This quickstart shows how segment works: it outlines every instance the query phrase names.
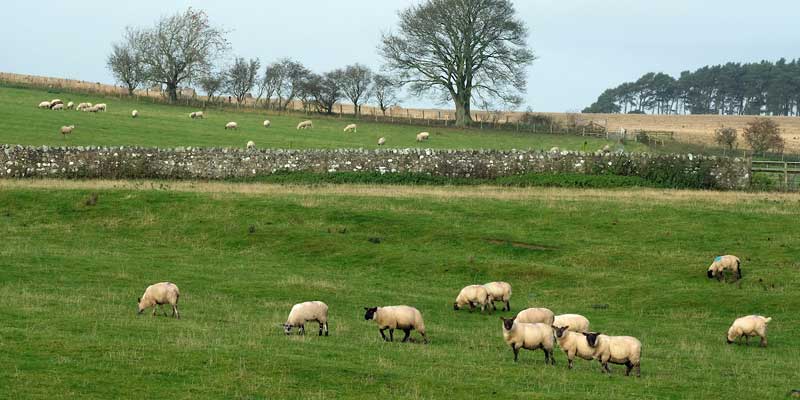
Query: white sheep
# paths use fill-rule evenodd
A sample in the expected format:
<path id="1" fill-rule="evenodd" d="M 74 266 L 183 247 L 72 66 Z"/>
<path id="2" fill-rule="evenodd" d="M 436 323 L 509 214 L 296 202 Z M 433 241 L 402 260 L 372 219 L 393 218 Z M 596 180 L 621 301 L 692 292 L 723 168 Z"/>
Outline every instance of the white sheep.
<path id="1" fill-rule="evenodd" d="M 549 151 L 549 153 L 554 154 L 558 154 L 562 151 L 561 150 L 559 147 L 552 147 Z"/>
<path id="2" fill-rule="evenodd" d="M 569 369 L 573 369 L 573 362 L 576 356 L 577 356 L 585 360 L 592 360 L 594 356 L 594 349 L 588 344 L 587 337 L 581 333 L 577 333 L 570 330 L 571 326 L 562 326 L 564 327 L 553 326 L 554 331 L 557 342 L 568 358 L 568 363 Z"/>
<path id="3" fill-rule="evenodd" d="M 382 137 L 378 139 L 378 146 L 383 146 L 386 142 L 386 141 L 385 137 Z"/>
<path id="4" fill-rule="evenodd" d="M 283 326 L 286 335 L 290 334 L 292 327 L 299 327 L 298 334 L 305 335 L 305 323 L 311 321 L 319 323 L 319 336 L 323 336 L 323 330 L 325 336 L 329 336 L 328 323 L 328 306 L 324 303 L 320 301 L 311 301 L 297 304 L 292 307 L 286 322 Z"/>
<path id="5" fill-rule="evenodd" d="M 50 101 L 51 107 L 57 104 L 63 104 L 63 101 L 60 99 L 54 99 Z"/>
<path id="6" fill-rule="evenodd" d="M 313 122 L 309 120 L 305 120 L 307 121 L 300 122 L 297 126 L 297 130 L 304 129 L 313 129 Z"/>
<path id="7" fill-rule="evenodd" d="M 419 142 L 426 141 L 429 139 L 430 135 L 428 132 L 422 132 L 416 135 L 416 141 Z"/>
<path id="8" fill-rule="evenodd" d="M 767 325 L 773 319 L 770 317 L 766 317 L 755 315 L 751 315 L 736 319 L 728 331 L 727 336 L 727 343 L 732 344 L 738 338 L 744 336 L 746 344 L 749 345 L 749 337 L 760 336 L 760 347 L 767 347 Z"/>
<path id="9" fill-rule="evenodd" d="M 486 289 L 490 297 L 490 303 L 492 308 L 496 309 L 494 302 L 501 301 L 505 303 L 503 311 L 510 311 L 510 299 L 512 292 L 512 288 L 510 284 L 506 282 L 491 282 L 483 285 Z"/>
<path id="10" fill-rule="evenodd" d="M 62 126 L 60 130 L 60 132 L 65 138 L 69 133 L 70 135 L 75 128 L 75 125 L 72 125 L 68 126 Z"/>
<path id="11" fill-rule="evenodd" d="M 83 102 L 77 105 L 76 110 L 81 111 L 85 110 L 85 109 L 93 106 L 92 103 Z"/>
<path id="12" fill-rule="evenodd" d="M 357 133 L 357 125 L 355 124 L 350 124 L 346 126 L 343 131 L 346 132 L 351 132 Z"/>
<path id="13" fill-rule="evenodd" d="M 553 354 L 555 345 L 554 332 L 550 325 L 539 323 L 522 323 L 514 320 L 514 318 L 508 319 L 500 317 L 503 322 L 503 337 L 506 343 L 511 346 L 514 353 L 514 361 L 517 362 L 520 349 L 533 350 L 542 349 L 545 354 L 545 363 L 555 365 L 555 359 Z"/>
<path id="14" fill-rule="evenodd" d="M 623 364 L 627 366 L 626 376 L 629 376 L 631 371 L 635 368 L 637 377 L 641 375 L 640 367 L 641 351 L 642 344 L 638 339 L 628 336 L 610 336 L 595 332 L 582 334 L 586 336 L 588 344 L 594 349 L 593 358 L 599 361 L 605 373 L 611 373 L 608 363 L 619 364 Z"/>
<path id="15" fill-rule="evenodd" d="M 107 104 L 103 103 L 99 103 L 101 104 L 97 104 L 94 106 L 97 110 L 98 111 L 106 112 L 107 110 Z"/>
<path id="16" fill-rule="evenodd" d="M 225 125 L 225 130 L 237 130 L 238 128 L 238 124 L 235 122 L 230 122 Z"/>
<path id="17" fill-rule="evenodd" d="M 569 326 L 569 331 L 580 333 L 589 331 L 589 320 L 585 317 L 581 315 L 575 314 L 562 314 L 554 317 L 553 325 L 556 327 L 562 327 Z"/>
<path id="18" fill-rule="evenodd" d="M 48 101 L 43 101 L 39 103 L 38 108 L 44 109 L 48 109 L 51 107 L 51 103 Z"/>
<path id="19" fill-rule="evenodd" d="M 131 117 L 133 118 L 137 118 L 139 115 L 139 111 L 134 109 L 131 113 Z"/>
<path id="20" fill-rule="evenodd" d="M 454 310 L 458 310 L 469 304 L 470 311 L 473 311 L 476 305 L 480 306 L 482 312 L 489 306 L 490 298 L 488 292 L 484 286 L 480 285 L 471 285 L 463 288 L 458 295 L 454 304 Z"/>
<path id="21" fill-rule="evenodd" d="M 75 105 L 75 103 L 71 101 L 67 103 L 66 108 L 66 109 L 70 110 L 74 109 Z"/>
<path id="22" fill-rule="evenodd" d="M 158 306 L 168 304 L 172 306 L 173 313 L 172 316 L 180 320 L 180 318 L 177 306 L 180 295 L 180 292 L 178 288 L 174 283 L 168 282 L 161 282 L 150 286 L 146 289 L 142 297 L 138 299 L 138 313 L 142 314 L 144 310 L 150 307 L 153 307 L 153 316 L 155 316 Z M 166 317 L 166 310 L 164 314 Z"/>
<path id="23" fill-rule="evenodd" d="M 202 111 L 196 111 L 189 114 L 189 115 L 191 119 L 204 119 L 204 112 Z"/>
<path id="24" fill-rule="evenodd" d="M 62 102 L 51 107 L 51 110 L 58 111 L 60 111 L 64 109 L 64 105 Z"/>
<path id="25" fill-rule="evenodd" d="M 96 106 L 98 105 L 96 105 L 86 108 L 83 109 L 84 112 L 97 113 L 100 109 Z"/>
<path id="26" fill-rule="evenodd" d="M 264 128 L 269 128 L 271 125 L 271 121 L 269 120 L 265 120 L 263 123 Z"/>
<path id="27" fill-rule="evenodd" d="M 516 317 L 516 321 L 522 323 L 543 323 L 548 325 L 552 325 L 554 321 L 554 313 L 550 310 L 546 308 L 529 308 L 519 312 Z"/>
<path id="28" fill-rule="evenodd" d="M 253 142 L 252 140 L 247 142 L 246 147 L 248 150 L 252 150 L 255 149 L 256 146 L 254 140 Z"/>
<path id="29" fill-rule="evenodd" d="M 716 277 L 720 281 L 725 280 L 725 271 L 728 270 L 732 272 L 737 280 L 742 278 L 741 262 L 738 257 L 731 255 L 717 256 L 707 270 L 707 277 L 710 279 Z"/>
<path id="30" fill-rule="evenodd" d="M 408 341 L 411 330 L 417 330 L 423 338 L 424 343 L 428 343 L 423 319 L 421 314 L 416 308 L 408 306 L 402 305 L 400 306 L 374 307 L 364 307 L 365 311 L 365 320 L 374 320 L 377 324 L 383 340 L 387 341 L 384 331 L 389 329 L 389 337 L 388 341 L 393 341 L 393 333 L 396 328 L 402 330 L 405 334 L 403 342 Z"/>

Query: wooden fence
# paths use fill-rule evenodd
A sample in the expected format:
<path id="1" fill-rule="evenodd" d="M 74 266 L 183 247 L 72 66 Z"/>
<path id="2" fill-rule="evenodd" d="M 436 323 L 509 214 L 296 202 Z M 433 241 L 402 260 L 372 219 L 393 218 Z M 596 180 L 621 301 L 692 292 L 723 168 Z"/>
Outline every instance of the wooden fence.
<path id="1" fill-rule="evenodd" d="M 780 176 L 779 184 L 781 189 L 787 191 L 794 191 L 798 190 L 798 181 L 800 177 L 800 162 L 776 161 L 752 161 L 752 173 L 763 173 Z"/>

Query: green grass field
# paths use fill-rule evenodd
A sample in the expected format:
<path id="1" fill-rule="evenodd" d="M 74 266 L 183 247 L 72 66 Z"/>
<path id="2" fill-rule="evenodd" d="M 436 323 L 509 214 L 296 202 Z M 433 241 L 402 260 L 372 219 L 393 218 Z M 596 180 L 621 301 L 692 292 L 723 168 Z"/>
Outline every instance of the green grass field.
<path id="1" fill-rule="evenodd" d="M 256 399 L 293 398 L 591 398 L 636 399 L 784 398 L 791 389 L 799 389 L 800 339 L 797 334 L 800 272 L 800 197 L 793 195 L 696 192 L 654 190 L 505 189 L 485 187 L 291 186 L 219 183 L 0 181 L 0 398 L 233 398 Z M 577 312 L 590 318 L 593 329 L 609 334 L 637 336 L 643 343 L 642 379 L 623 377 L 624 367 L 612 366 L 613 376 L 602 375 L 596 362 L 576 361 L 576 370 L 568 371 L 564 354 L 558 349 L 556 367 L 544 366 L 543 353 L 523 351 L 517 364 L 502 338 L 500 316 L 452 311 L 452 303 L 461 286 L 501 279 L 514 284 L 513 312 L 529 306 L 546 306 L 558 313 Z M 423 311 L 431 344 L 383 343 L 374 323 L 363 320 L 363 306 L 409 304 Z M 329 303 L 331 337 L 285 337 L 280 327 L 293 303 L 319 299 Z M 181 287 L 182 320 L 136 315 L 136 300 L 148 284 L 169 279 Z M 753 313 L 771 316 L 768 348 L 725 345 L 724 335 L 733 318 Z M 735 285 L 709 281 L 704 274 L 714 255 L 734 253 L 743 259 L 744 279 Z M 86 206 L 83 201 L 93 191 L 100 193 L 97 206 Z"/>
<path id="2" fill-rule="evenodd" d="M 365 121 L 359 122 L 358 133 L 343 133 L 343 128 L 353 120 L 299 114 L 289 115 L 276 115 L 265 112 L 226 112 L 209 109 L 205 120 L 190 120 L 187 114 L 196 110 L 185 107 L 154 104 L 132 100 L 65 93 L 51 93 L 41 90 L 0 87 L 0 143 L 11 144 L 59 146 L 80 145 L 166 147 L 190 146 L 195 147 L 243 147 L 251 139 L 261 148 L 377 148 L 377 138 L 386 137 L 386 147 L 401 148 L 419 147 L 445 149 L 549 149 L 555 146 L 572 150 L 595 151 L 612 142 L 575 136 L 492 131 L 450 129 L 373 123 Z M 36 109 L 39 102 L 55 98 L 75 102 L 108 103 L 108 113 L 93 114 L 74 111 L 53 111 Z M 314 130 L 296 131 L 297 123 L 306 119 L 314 120 Z M 63 125 L 76 125 L 76 129 L 67 140 L 58 132 Z M 419 131 L 430 131 L 431 140 L 418 144 L 414 138 Z M 223 126 L 230 121 L 236 121 L 241 128 L 237 131 L 226 131 Z M 625 147 L 629 150 L 644 150 L 644 146 L 633 144 Z M 139 119 L 132 119 L 130 113 L 135 108 L 141 113 Z M 266 130 L 262 125 L 265 118 L 272 122 L 272 127 Z"/>

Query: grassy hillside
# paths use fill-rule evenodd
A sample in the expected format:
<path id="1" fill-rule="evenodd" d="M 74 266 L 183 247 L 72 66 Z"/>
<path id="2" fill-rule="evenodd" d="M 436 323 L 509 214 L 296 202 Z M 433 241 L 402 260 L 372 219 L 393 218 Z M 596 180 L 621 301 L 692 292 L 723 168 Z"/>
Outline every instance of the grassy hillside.
<path id="1" fill-rule="evenodd" d="M 342 133 L 343 128 L 353 120 L 300 115 L 275 115 L 264 112 L 256 113 L 227 112 L 208 110 L 206 120 L 190 120 L 188 114 L 195 109 L 177 106 L 154 105 L 133 100 L 49 92 L 38 90 L 0 87 L 0 143 L 32 145 L 113 145 L 170 147 L 185 146 L 208 147 L 242 147 L 251 139 L 260 147 L 283 148 L 376 148 L 378 137 L 387 137 L 387 147 L 403 148 L 414 147 L 461 149 L 548 149 L 557 146 L 567 149 L 594 151 L 610 142 L 573 136 L 539 135 L 525 133 L 448 129 L 359 122 L 359 133 Z M 110 110 L 106 113 L 91 114 L 74 111 L 60 112 L 36 109 L 38 102 L 55 98 L 76 102 L 108 103 Z M 308 118 L 315 121 L 314 130 L 300 131 L 295 130 L 297 123 Z M 73 124 L 77 126 L 74 134 L 65 140 L 59 133 L 60 126 Z M 430 131 L 432 140 L 424 143 L 417 143 L 414 136 L 421 131 Z M 235 132 L 223 130 L 228 121 L 237 121 L 241 129 Z M 269 129 L 262 128 L 263 119 L 270 119 L 273 126 Z M 130 114 L 134 108 L 140 112 L 139 119 L 131 119 Z M 633 146 L 632 150 L 644 148 Z"/>
<path id="2" fill-rule="evenodd" d="M 306 187 L 205 183 L 0 181 L 0 365 L 0 397 L 7 398 L 416 398 L 642 398 L 781 398 L 798 385 L 800 342 L 797 336 L 800 274 L 800 224 L 800 197 L 793 195 L 759 195 L 651 190 L 596 190 L 354 186 Z M 502 338 L 499 316 L 452 311 L 452 303 L 461 286 L 501 279 L 514 284 L 513 311 L 534 305 L 587 315 L 596 331 L 639 337 L 643 342 L 642 379 L 625 378 L 617 365 L 611 377 L 602 375 L 597 364 L 579 360 L 571 372 L 560 349 L 555 367 L 544 366 L 542 352 L 523 351 L 517 364 Z M 373 322 L 363 321 L 363 306 L 409 304 L 422 310 L 432 343 L 383 343 Z M 331 307 L 330 338 L 284 336 L 280 327 L 293 303 L 314 299 L 325 300 Z M 180 285 L 182 320 L 135 315 L 136 301 L 148 284 L 168 280 Z M 758 312 L 772 317 L 769 348 L 725 345 L 724 334 L 735 317 Z M 744 280 L 735 285 L 706 280 L 705 270 L 714 255 L 734 253 L 743 258 Z M 100 193 L 97 206 L 85 206 L 84 199 L 93 191 Z"/>

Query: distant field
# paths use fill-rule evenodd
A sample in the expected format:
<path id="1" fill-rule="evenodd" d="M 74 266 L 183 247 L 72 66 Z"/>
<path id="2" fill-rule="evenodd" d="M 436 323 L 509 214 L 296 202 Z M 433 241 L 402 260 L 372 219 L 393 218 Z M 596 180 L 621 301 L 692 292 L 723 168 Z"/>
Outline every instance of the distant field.
<path id="1" fill-rule="evenodd" d="M 485 187 L 288 186 L 189 182 L 27 181 L 0 180 L 0 398 L 20 399 L 205 398 L 279 399 L 387 398 L 410 399 L 435 398 L 776 399 L 798 388 L 800 301 L 800 224 L 800 196 L 790 195 L 647 190 L 506 189 Z M 517 364 L 503 340 L 498 315 L 452 311 L 452 302 L 463 285 L 503 279 L 514 284 L 513 312 L 535 305 L 588 316 L 592 328 L 609 334 L 637 336 L 643 343 L 642 379 L 623 377 L 623 367 L 613 366 L 613 376 L 602 375 L 596 362 L 577 360 L 575 370 L 568 370 L 563 352 L 556 350 L 557 366 L 544 366 L 542 352 L 523 351 Z M 423 312 L 431 344 L 383 343 L 373 322 L 363 321 L 363 306 L 402 304 L 417 306 Z M 331 337 L 317 338 L 310 323 L 307 338 L 284 336 L 280 327 L 293 303 L 316 298 L 329 303 Z M 181 287 L 182 320 L 135 315 L 136 299 L 150 282 L 173 280 Z M 775 318 L 769 329 L 769 348 L 725 345 L 724 334 L 734 317 L 759 312 Z M 713 256 L 734 252 L 743 259 L 744 278 L 738 285 L 709 281 L 704 273 Z M 100 193 L 96 207 L 83 204 L 90 192 Z"/>
<path id="2" fill-rule="evenodd" d="M 436 128 L 358 122 L 358 133 L 342 133 L 343 128 L 353 120 L 303 115 L 276 115 L 269 113 L 207 111 L 208 117 L 204 120 L 191 120 L 188 115 L 193 109 L 178 106 L 156 105 L 115 98 L 55 93 L 37 90 L 0 87 L 0 143 L 11 144 L 60 146 L 67 145 L 140 146 L 173 147 L 183 146 L 204 147 L 243 147 L 250 139 L 262 148 L 376 148 L 378 137 L 385 137 L 389 148 L 419 147 L 445 149 L 548 149 L 557 146 L 565 149 L 595 151 L 612 142 L 573 136 L 549 135 L 508 132 Z M 108 103 L 108 113 L 91 114 L 75 111 L 49 111 L 36 108 L 40 101 L 55 98 L 76 102 Z M 65 140 L 59 133 L 60 126 L 75 124 L 76 128 L 73 134 Z M 295 130 L 297 123 L 306 119 L 314 120 L 314 130 Z M 429 131 L 432 139 L 423 143 L 417 143 L 414 136 L 421 131 Z M 230 121 L 236 121 L 241 128 L 237 131 L 226 131 L 223 126 Z M 266 130 L 262 125 L 264 118 L 272 121 L 272 127 Z M 135 108 L 141 113 L 139 119 L 132 119 L 130 113 Z M 626 148 L 630 150 L 644 149 L 634 143 Z"/>

